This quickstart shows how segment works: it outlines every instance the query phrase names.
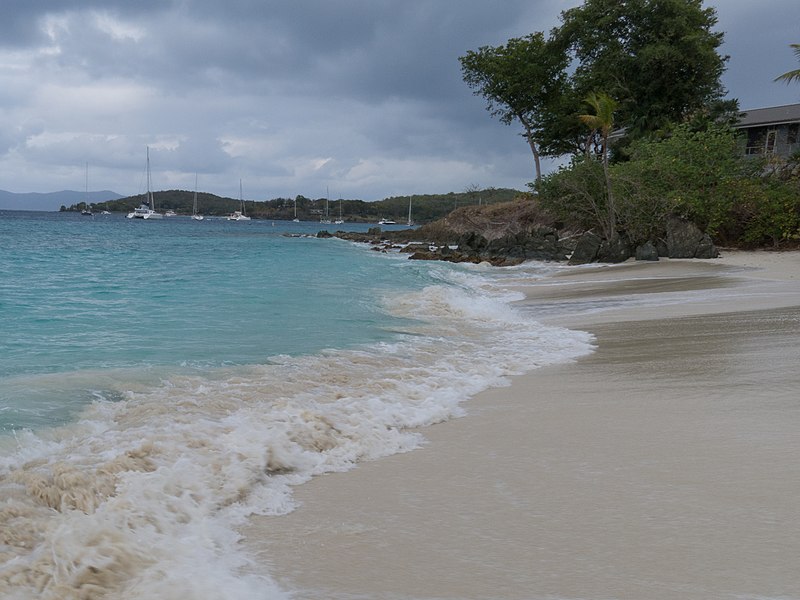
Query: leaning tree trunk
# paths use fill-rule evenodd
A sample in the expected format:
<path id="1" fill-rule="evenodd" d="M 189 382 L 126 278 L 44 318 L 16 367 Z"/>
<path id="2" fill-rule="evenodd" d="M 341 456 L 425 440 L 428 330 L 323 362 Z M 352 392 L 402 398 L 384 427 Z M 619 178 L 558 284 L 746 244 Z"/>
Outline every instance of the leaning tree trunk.
<path id="1" fill-rule="evenodd" d="M 537 191 L 541 183 L 541 169 L 539 152 L 535 141 L 533 132 L 531 127 L 523 117 L 518 118 L 525 128 L 525 132 L 523 135 L 527 140 L 533 155 L 535 165 L 536 187 Z"/>

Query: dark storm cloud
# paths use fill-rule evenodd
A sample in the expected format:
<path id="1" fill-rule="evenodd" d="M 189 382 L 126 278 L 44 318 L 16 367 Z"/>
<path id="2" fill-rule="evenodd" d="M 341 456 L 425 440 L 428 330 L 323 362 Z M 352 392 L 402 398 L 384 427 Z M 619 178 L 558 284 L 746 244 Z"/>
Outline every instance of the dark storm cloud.
<path id="1" fill-rule="evenodd" d="M 228 194 L 241 176 L 254 197 L 318 195 L 328 186 L 345 196 L 375 199 L 394 194 L 455 191 L 472 184 L 523 188 L 533 177 L 531 157 L 517 126 L 505 126 L 490 117 L 481 98 L 474 97 L 462 80 L 458 57 L 470 50 L 558 25 L 558 13 L 579 4 L 581 0 L 505 0 L 499 4 L 478 0 L 238 0 L 223 2 L 215 0 L 15 0 L 3 1 L 0 40 L 0 187 L 17 191 L 48 191 L 77 185 L 85 162 L 90 161 L 96 186 L 133 194 L 145 145 L 151 145 L 156 183 L 163 187 L 188 187 L 197 170 L 205 190 Z M 788 44 L 799 40 L 796 0 L 773 0 L 765 5 L 747 0 L 716 0 L 721 29 L 727 31 L 723 51 L 732 56 L 723 82 L 744 107 L 798 101 L 797 88 L 771 83 L 774 76 L 796 66 Z"/>

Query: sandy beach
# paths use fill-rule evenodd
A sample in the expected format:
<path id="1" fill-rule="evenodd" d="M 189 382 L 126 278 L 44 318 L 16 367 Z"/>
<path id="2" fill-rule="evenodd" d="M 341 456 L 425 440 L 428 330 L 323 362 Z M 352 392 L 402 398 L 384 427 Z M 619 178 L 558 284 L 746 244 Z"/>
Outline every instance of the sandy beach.
<path id="1" fill-rule="evenodd" d="M 800 599 L 800 359 L 800 253 L 724 252 L 720 260 L 678 260 L 567 268 L 545 279 L 514 282 L 527 298 L 519 306 L 547 323 L 588 331 L 596 336 L 597 351 L 575 362 L 532 370 L 507 387 L 490 390 L 466 402 L 467 416 L 423 430 L 429 442 L 423 449 L 363 464 L 350 472 L 325 475 L 295 490 L 299 508 L 285 517 L 256 517 L 244 531 L 245 543 L 266 562 L 276 581 L 302 599 L 656 599 Z"/>

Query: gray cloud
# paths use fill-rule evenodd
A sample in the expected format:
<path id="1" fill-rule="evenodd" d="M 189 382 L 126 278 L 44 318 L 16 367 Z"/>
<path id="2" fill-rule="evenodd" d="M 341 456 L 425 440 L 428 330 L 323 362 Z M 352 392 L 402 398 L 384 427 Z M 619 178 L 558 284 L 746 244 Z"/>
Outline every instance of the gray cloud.
<path id="1" fill-rule="evenodd" d="M 494 121 L 461 80 L 458 58 L 468 50 L 558 25 L 558 12 L 579 4 L 579 0 L 505 0 L 500 4 L 476 0 L 336 0 L 260 1 L 164 0 L 5 1 L 0 30 L 0 187 L 14 191 L 47 191 L 81 186 L 84 162 L 92 164 L 92 188 L 138 194 L 146 144 L 150 146 L 156 188 L 192 187 L 196 171 L 204 191 L 235 196 L 240 176 L 250 198 L 303 195 L 321 196 L 327 186 L 332 194 L 373 200 L 395 194 L 457 191 L 469 185 L 522 187 L 533 178 L 531 158 L 517 128 Z M 799 101 L 798 90 L 770 82 L 776 74 L 797 66 L 787 44 L 799 41 L 796 0 L 772 0 L 769 12 L 747 0 L 716 0 L 721 29 L 728 31 L 724 51 L 732 56 L 724 83 L 744 107 Z"/>

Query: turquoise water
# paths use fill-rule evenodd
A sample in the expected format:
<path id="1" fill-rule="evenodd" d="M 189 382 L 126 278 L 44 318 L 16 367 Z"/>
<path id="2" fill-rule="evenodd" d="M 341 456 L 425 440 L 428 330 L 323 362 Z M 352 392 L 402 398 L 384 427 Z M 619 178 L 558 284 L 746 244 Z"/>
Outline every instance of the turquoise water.
<path id="1" fill-rule="evenodd" d="M 592 350 L 588 334 L 542 325 L 512 305 L 519 295 L 508 289 L 518 277 L 539 276 L 548 270 L 540 264 L 503 272 L 488 266 L 409 261 L 403 254 L 378 252 L 337 239 L 315 239 L 320 223 L 197 221 L 178 217 L 156 221 L 128 220 L 119 215 L 87 217 L 75 214 L 0 212 L 0 532 L 0 597 L 21 599 L 150 598 L 183 600 L 286 599 L 294 596 L 275 583 L 268 556 L 250 557 L 237 541 L 251 514 L 282 515 L 295 509 L 292 489 L 320 474 L 351 469 L 358 463 L 417 448 L 424 441 L 419 429 L 464 414 L 463 403 L 484 389 L 507 384 L 510 376 L 544 365 L 570 360 Z"/>
<path id="2" fill-rule="evenodd" d="M 202 370 L 222 365 L 262 364 L 277 354 L 298 355 L 389 339 L 402 320 L 389 315 L 378 305 L 382 296 L 426 284 L 424 270 L 404 262 L 384 260 L 338 240 L 286 236 L 317 234 L 322 224 L 261 221 L 231 222 L 224 219 L 207 219 L 201 222 L 179 217 L 147 222 L 126 219 L 121 215 L 87 217 L 71 213 L 5 212 L 0 220 L 0 407 L 0 430 L 58 424 L 84 403 L 111 392 L 91 385 L 76 389 L 81 373 L 103 372 L 146 380 L 148 372 L 161 377 L 165 369 Z M 63 385 L 53 387 L 58 373 Z"/>

